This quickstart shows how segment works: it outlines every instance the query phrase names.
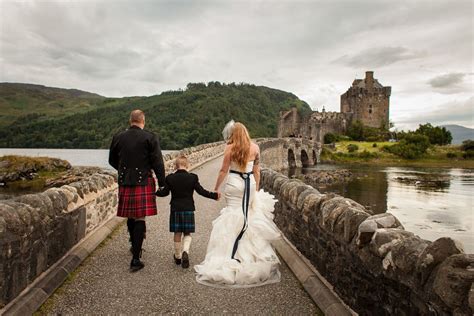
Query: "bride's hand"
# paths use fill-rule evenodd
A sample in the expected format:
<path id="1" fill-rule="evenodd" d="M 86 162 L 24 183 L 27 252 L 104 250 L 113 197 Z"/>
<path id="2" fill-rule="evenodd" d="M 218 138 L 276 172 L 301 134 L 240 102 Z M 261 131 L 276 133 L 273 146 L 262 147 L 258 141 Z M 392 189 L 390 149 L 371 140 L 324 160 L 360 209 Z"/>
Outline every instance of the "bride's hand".
<path id="1" fill-rule="evenodd" d="M 217 191 L 216 194 L 217 192 L 218 198 L 217 196 L 217 201 L 219 201 L 221 197 L 221 193 Z"/>

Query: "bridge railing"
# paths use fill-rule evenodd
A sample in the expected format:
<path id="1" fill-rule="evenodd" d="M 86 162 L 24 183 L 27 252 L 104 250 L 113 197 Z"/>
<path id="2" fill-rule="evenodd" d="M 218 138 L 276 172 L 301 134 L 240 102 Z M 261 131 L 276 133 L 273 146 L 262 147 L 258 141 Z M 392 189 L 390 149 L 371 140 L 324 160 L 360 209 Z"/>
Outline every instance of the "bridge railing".
<path id="1" fill-rule="evenodd" d="M 357 312 L 369 315 L 431 315 L 441 315 L 448 314 L 471 315 L 474 308 L 474 289 L 472 285 L 474 280 L 474 255 L 464 254 L 460 245 L 450 238 L 441 238 L 433 242 L 424 240 L 405 230 L 398 220 L 390 213 L 373 215 L 361 205 L 352 200 L 333 194 L 321 194 L 314 188 L 270 169 L 265 169 L 261 171 L 262 179 L 262 188 L 274 195 L 278 200 L 275 211 L 275 221 L 284 234 L 333 286 L 341 298 Z"/>
<path id="2" fill-rule="evenodd" d="M 0 309 L 17 296 L 29 285 L 35 281 L 42 273 L 51 267 L 83 239 L 91 234 L 115 216 L 117 205 L 117 185 L 115 172 L 104 170 L 84 180 L 59 187 L 49 189 L 41 193 L 24 195 L 12 199 L 0 201 Z M 180 154 L 186 154 L 192 167 L 223 154 L 225 142 L 217 142 L 184 149 L 178 152 L 164 155 L 164 162 L 168 173 L 174 169 L 174 159 Z"/>

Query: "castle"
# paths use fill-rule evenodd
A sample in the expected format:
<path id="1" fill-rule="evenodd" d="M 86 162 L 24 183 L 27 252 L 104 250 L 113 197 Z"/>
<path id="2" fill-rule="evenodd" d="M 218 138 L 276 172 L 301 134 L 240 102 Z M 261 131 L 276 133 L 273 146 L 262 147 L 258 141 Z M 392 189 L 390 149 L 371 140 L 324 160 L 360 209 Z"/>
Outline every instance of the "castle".
<path id="1" fill-rule="evenodd" d="M 356 121 L 361 121 L 364 125 L 378 128 L 383 127 L 388 128 L 389 120 L 389 102 L 391 91 L 391 87 L 380 84 L 376 78 L 374 80 L 373 71 L 367 71 L 365 79 L 355 79 L 350 87 L 345 93 L 341 95 L 340 108 L 340 112 L 326 112 L 323 107 L 322 112 L 314 111 L 309 115 L 302 117 L 295 107 L 288 111 L 280 113 L 280 119 L 278 129 L 278 137 L 299 137 L 306 138 L 323 143 L 325 133 L 345 134 L 351 122 Z"/>

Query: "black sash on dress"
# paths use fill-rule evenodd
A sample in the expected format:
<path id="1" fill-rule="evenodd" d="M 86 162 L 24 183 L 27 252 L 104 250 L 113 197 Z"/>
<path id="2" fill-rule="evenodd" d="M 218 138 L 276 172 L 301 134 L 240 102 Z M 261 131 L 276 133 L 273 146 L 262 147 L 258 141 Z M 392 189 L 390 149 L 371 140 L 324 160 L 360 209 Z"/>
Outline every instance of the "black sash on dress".
<path id="1" fill-rule="evenodd" d="M 238 247 L 238 244 L 240 240 L 245 232 L 248 226 L 248 213 L 250 194 L 250 177 L 253 173 L 254 172 L 243 173 L 238 171 L 232 170 L 228 172 L 238 174 L 244 181 L 244 192 L 242 202 L 242 207 L 244 218 L 244 224 L 241 230 L 234 243 L 233 249 L 232 252 L 232 257 L 230 258 L 237 260 L 239 263 L 240 261 L 241 260 L 234 258 Z"/>

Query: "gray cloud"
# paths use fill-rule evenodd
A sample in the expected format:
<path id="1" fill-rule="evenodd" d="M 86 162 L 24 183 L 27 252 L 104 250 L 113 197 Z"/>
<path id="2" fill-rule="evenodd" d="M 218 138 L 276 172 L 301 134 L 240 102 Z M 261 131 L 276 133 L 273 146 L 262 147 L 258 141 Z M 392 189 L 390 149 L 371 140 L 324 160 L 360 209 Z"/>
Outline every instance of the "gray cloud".
<path id="1" fill-rule="evenodd" d="M 339 110 L 339 95 L 345 92 L 355 77 L 361 78 L 366 70 L 374 70 L 376 78 L 383 84 L 392 86 L 391 114 L 397 118 L 413 109 L 414 103 L 420 111 L 430 112 L 433 104 L 441 104 L 471 97 L 472 92 L 467 85 L 467 76 L 459 83 L 440 88 L 427 85 L 428 79 L 449 69 L 453 73 L 470 73 L 472 66 L 472 49 L 473 23 L 471 13 L 472 5 L 469 0 L 458 0 L 455 4 L 440 0 L 433 0 L 428 7 L 425 2 L 377 0 L 301 1 L 126 1 L 103 0 L 85 1 L 0 1 L 0 81 L 25 82 L 86 90 L 107 96 L 150 95 L 159 93 L 164 90 L 183 88 L 189 82 L 221 81 L 226 82 L 248 82 L 293 92 L 317 109 L 325 105 L 327 110 Z"/>
<path id="2" fill-rule="evenodd" d="M 466 74 L 462 73 L 448 73 L 450 74 L 440 75 L 435 77 L 428 81 L 428 85 L 429 84 L 434 88 L 446 88 L 458 85 L 458 84 L 462 83 L 463 79 Z"/>
<path id="3" fill-rule="evenodd" d="M 419 124 L 423 124 L 429 122 L 435 125 L 457 124 L 469 127 L 474 128 L 474 96 L 467 99 L 458 101 L 458 100 L 448 102 L 435 106 L 434 109 L 421 115 L 413 115 L 409 117 L 401 118 L 395 122 L 396 126 L 400 124 L 403 126 L 413 128 Z"/>
<path id="4" fill-rule="evenodd" d="M 405 47 L 378 47 L 374 48 L 366 49 L 353 55 L 345 55 L 333 61 L 335 63 L 339 63 L 358 69 L 363 68 L 370 68 L 387 66 L 404 60 L 418 59 L 426 56 L 426 53 L 418 51 L 413 51 Z"/>
<path id="5" fill-rule="evenodd" d="M 440 75 L 435 77 L 431 79 L 427 82 L 430 86 L 434 88 L 436 92 L 444 94 L 454 94 L 466 91 L 472 91 L 472 82 L 470 83 L 464 81 L 465 77 L 469 75 L 465 73 L 447 73 L 449 74 Z"/>

